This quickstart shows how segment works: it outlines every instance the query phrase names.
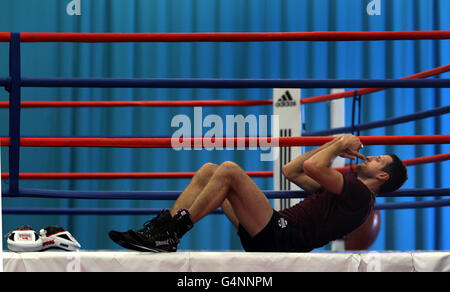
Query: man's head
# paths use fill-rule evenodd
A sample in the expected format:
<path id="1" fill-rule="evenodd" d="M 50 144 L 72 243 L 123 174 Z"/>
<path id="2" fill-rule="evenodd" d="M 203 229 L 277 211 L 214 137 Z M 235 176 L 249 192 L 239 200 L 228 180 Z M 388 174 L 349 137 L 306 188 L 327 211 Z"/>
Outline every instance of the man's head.
<path id="1" fill-rule="evenodd" d="M 388 155 L 376 156 L 367 156 L 365 162 L 358 165 L 356 169 L 358 177 L 365 179 L 372 179 L 376 181 L 379 186 L 377 193 L 381 193 L 394 192 L 402 186 L 407 179 L 407 169 L 401 160 L 394 154 Z"/>

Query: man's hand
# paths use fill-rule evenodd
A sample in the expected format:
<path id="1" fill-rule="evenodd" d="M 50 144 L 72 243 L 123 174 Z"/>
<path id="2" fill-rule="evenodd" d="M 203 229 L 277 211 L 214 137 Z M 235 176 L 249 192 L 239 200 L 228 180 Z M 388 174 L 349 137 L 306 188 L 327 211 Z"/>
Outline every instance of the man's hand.
<path id="1" fill-rule="evenodd" d="M 350 150 L 348 149 L 339 155 L 339 156 L 343 158 L 347 158 L 352 160 L 356 160 L 357 157 L 363 160 L 366 160 L 365 156 L 362 154 L 356 151 Z"/>
<path id="2" fill-rule="evenodd" d="M 339 155 L 340 157 L 347 158 L 354 160 L 356 160 L 356 156 L 357 157 L 363 160 L 366 160 L 365 156 L 359 153 L 358 150 L 362 149 L 364 147 L 363 146 L 359 138 L 353 135 L 347 134 L 349 135 L 344 135 L 339 137 L 338 140 L 339 138 L 340 143 L 342 143 L 345 150 L 340 154 Z"/>

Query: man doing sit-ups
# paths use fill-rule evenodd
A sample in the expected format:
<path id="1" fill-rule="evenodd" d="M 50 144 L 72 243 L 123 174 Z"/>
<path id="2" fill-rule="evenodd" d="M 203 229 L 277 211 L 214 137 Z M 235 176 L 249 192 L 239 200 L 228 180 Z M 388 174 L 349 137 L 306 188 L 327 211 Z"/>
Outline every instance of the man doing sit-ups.
<path id="1" fill-rule="evenodd" d="M 220 165 L 207 163 L 198 170 L 189 184 L 174 204 L 170 210 L 164 210 L 156 217 L 144 225 L 143 229 L 124 232 L 110 231 L 109 235 L 112 240 L 123 247 L 140 251 L 175 251 L 182 236 L 193 227 L 195 223 L 221 206 L 227 217 L 237 229 L 244 249 L 250 252 L 308 252 L 350 233 L 364 223 L 374 207 L 376 193 L 392 192 L 398 189 L 407 179 L 407 169 L 396 155 L 370 156 L 366 157 L 358 152 L 362 147 L 360 140 L 352 135 L 343 135 L 298 157 L 282 167 L 283 174 L 291 181 L 306 191 L 312 194 L 294 206 L 280 211 L 275 211 L 264 194 L 248 175 L 234 162 L 225 162 Z M 336 156 L 353 159 L 360 158 L 365 161 L 356 167 L 356 175 L 341 173 L 329 167 Z"/>

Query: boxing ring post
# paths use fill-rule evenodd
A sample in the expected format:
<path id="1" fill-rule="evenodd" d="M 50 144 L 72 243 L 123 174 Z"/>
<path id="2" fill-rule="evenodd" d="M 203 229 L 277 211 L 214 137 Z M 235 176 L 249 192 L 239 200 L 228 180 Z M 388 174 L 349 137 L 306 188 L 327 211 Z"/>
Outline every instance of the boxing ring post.
<path id="1" fill-rule="evenodd" d="M 330 129 L 338 128 L 341 127 L 345 127 L 345 99 L 336 99 L 338 100 L 334 100 L 330 101 Z M 336 158 L 333 162 L 331 167 L 336 168 L 345 166 L 345 159 L 341 157 L 336 157 Z M 342 89 L 332 89 L 330 94 L 335 94 L 344 92 L 346 90 Z M 337 136 L 339 135 L 335 135 L 333 136 Z"/>
<path id="2" fill-rule="evenodd" d="M 301 137 L 301 132 L 302 122 L 300 101 L 301 99 L 301 89 L 279 89 L 277 88 L 273 90 L 273 114 L 279 117 L 279 129 L 275 129 L 272 124 L 272 135 L 279 134 L 279 137 Z M 296 157 L 300 156 L 302 147 L 280 147 L 279 155 L 274 158 L 273 166 L 274 174 L 274 190 L 299 190 L 300 188 L 288 180 L 282 173 L 282 166 L 286 164 Z M 284 198 L 286 199 L 278 199 L 274 200 L 274 209 L 279 210 L 287 208 L 296 204 L 300 199 Z"/>
<path id="3" fill-rule="evenodd" d="M 18 193 L 19 189 L 19 177 L 20 155 L 20 139 L 21 135 L 20 130 L 21 96 L 21 53 L 20 33 L 11 33 L 10 48 L 10 66 L 9 70 L 11 81 L 9 88 L 7 88 L 10 94 L 9 123 L 9 135 L 10 139 L 9 156 L 9 167 L 10 177 L 9 182 L 10 184 L 9 189 L 11 193 Z"/>
<path id="4" fill-rule="evenodd" d="M 10 85 L 5 87 L 9 92 L 9 100 L 10 104 L 9 111 L 9 135 L 10 139 L 9 156 L 9 171 L 10 175 L 9 182 L 10 191 L 13 193 L 18 193 L 19 189 L 19 177 L 20 155 L 20 124 L 21 102 L 21 52 L 20 33 L 11 33 L 10 42 L 9 70 L 10 80 Z M 0 272 L 3 272 L 3 236 L 2 223 L 3 211 L 0 217 Z M 2 207 L 1 183 L 0 186 L 0 210 L 3 210 Z M 0 155 L 0 174 L 1 172 L 1 153 Z"/>
<path id="5" fill-rule="evenodd" d="M 330 101 L 330 129 L 338 128 L 341 127 L 345 127 L 345 99 L 338 99 Z M 339 239 L 331 242 L 331 251 L 346 251 L 345 243 L 345 239 Z M 345 159 L 341 157 L 336 157 L 331 166 L 331 167 L 336 168 L 345 166 Z M 343 93 L 346 89 L 332 89 L 331 94 Z"/>

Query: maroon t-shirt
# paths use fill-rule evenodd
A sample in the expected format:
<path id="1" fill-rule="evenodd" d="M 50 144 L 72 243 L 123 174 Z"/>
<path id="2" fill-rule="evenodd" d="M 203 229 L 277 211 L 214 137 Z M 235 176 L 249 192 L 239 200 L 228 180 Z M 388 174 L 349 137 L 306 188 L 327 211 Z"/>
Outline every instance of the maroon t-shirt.
<path id="1" fill-rule="evenodd" d="M 321 247 L 334 240 L 339 239 L 350 233 L 364 223 L 374 207 L 375 201 L 375 195 L 359 180 L 353 174 L 344 174 L 344 185 L 341 194 L 337 195 L 327 191 L 313 194 L 294 206 L 279 212 L 291 220 L 299 229 L 306 245 L 313 249 Z"/>

